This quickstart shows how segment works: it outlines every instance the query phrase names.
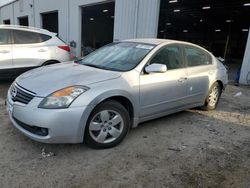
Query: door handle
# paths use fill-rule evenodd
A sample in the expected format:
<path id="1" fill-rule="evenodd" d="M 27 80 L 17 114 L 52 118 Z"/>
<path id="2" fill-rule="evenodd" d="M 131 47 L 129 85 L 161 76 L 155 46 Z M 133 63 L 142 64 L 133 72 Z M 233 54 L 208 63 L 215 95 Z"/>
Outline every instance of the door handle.
<path id="1" fill-rule="evenodd" d="M 187 77 L 183 77 L 179 78 L 178 82 L 181 82 L 182 83 L 186 81 L 187 79 Z"/>
<path id="2" fill-rule="evenodd" d="M 0 53 L 7 54 L 5 53 L 9 53 L 11 52 L 7 50 L 4 50 L 0 51 Z"/>
<path id="3" fill-rule="evenodd" d="M 43 49 L 39 49 L 38 52 L 45 52 L 47 51 Z"/>

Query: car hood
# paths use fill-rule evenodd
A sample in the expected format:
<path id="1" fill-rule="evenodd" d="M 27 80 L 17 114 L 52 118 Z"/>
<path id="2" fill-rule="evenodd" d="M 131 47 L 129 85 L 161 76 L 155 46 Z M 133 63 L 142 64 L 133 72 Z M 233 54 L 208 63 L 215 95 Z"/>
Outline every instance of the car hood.
<path id="1" fill-rule="evenodd" d="M 121 76 L 120 72 L 109 71 L 82 65 L 71 62 L 63 63 L 51 65 L 31 70 L 23 74 L 16 79 L 16 83 L 22 87 L 30 91 L 34 92 L 38 96 L 45 97 L 54 92 L 61 89 L 69 86 L 78 85 L 87 86 L 96 83 L 108 80 L 117 78 Z"/>

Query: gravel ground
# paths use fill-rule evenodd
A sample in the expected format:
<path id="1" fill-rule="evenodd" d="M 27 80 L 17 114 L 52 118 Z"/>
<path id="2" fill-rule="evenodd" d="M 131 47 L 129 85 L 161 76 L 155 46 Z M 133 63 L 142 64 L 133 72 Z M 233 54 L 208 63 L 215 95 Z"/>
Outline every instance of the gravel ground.
<path id="1" fill-rule="evenodd" d="M 144 123 L 137 128 L 132 130 L 123 142 L 115 148 L 104 150 L 96 150 L 88 148 L 84 144 L 66 145 L 59 144 L 53 145 L 38 143 L 27 138 L 12 127 L 5 111 L 4 100 L 10 82 L 1 82 L 0 87 L 0 187 L 96 187 L 175 187 L 241 187 L 246 188 L 250 186 L 250 88 L 243 87 L 228 86 L 222 98 L 216 111 L 207 112 L 196 110 L 189 110 Z M 243 92 L 240 96 L 234 97 L 239 92 Z"/>

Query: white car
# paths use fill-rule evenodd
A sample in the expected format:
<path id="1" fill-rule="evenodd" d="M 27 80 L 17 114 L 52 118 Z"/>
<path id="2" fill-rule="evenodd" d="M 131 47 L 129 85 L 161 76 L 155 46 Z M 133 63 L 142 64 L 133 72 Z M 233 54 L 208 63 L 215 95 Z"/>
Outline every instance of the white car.
<path id="1" fill-rule="evenodd" d="M 50 64 L 53 64 L 70 60 L 70 47 L 57 37 L 56 34 L 43 29 L 29 27 L 8 25 L 0 25 L 0 78 L 14 77 L 23 72 L 32 68 Z"/>

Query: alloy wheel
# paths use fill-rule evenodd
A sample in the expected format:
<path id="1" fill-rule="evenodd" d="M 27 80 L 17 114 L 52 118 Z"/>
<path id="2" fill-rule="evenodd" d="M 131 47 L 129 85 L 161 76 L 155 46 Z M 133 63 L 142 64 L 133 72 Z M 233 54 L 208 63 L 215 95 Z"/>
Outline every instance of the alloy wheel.
<path id="1" fill-rule="evenodd" d="M 124 128 L 124 122 L 122 117 L 117 111 L 111 110 L 103 110 L 98 113 L 94 115 L 94 116 L 91 120 L 89 126 L 89 133 L 93 140 L 94 140 L 99 143 L 110 143 L 117 139 L 121 134 Z"/>
<path id="2" fill-rule="evenodd" d="M 213 87 L 208 97 L 208 102 L 210 106 L 215 106 L 219 98 L 219 89 L 217 85 Z"/>

